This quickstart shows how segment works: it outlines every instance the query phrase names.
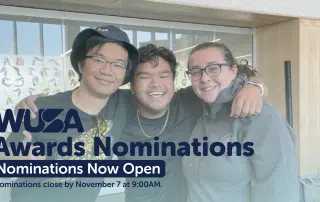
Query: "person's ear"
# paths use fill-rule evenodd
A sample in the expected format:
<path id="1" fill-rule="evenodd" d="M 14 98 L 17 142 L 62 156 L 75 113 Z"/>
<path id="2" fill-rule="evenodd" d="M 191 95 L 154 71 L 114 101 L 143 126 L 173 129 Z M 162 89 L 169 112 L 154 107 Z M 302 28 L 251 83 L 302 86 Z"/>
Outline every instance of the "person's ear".
<path id="1" fill-rule="evenodd" d="M 78 68 L 81 75 L 83 71 L 83 67 L 82 62 L 78 62 Z"/>
<path id="2" fill-rule="evenodd" d="M 236 77 L 237 73 L 238 73 L 238 69 L 237 64 L 236 66 L 235 64 L 231 66 L 231 71 L 233 76 Z"/>
<path id="3" fill-rule="evenodd" d="M 130 90 L 133 95 L 135 94 L 133 88 L 133 82 L 131 82 L 130 85 Z"/>

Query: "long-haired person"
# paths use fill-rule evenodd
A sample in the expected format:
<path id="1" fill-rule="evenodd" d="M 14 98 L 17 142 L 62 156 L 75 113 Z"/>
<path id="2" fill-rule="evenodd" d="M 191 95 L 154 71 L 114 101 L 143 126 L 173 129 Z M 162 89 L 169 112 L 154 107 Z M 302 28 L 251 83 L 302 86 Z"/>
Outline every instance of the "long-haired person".
<path id="1" fill-rule="evenodd" d="M 190 141 L 197 139 L 201 142 L 208 142 L 207 149 L 201 144 L 197 151 L 209 150 L 208 155 L 203 154 L 199 156 L 193 155 L 183 158 L 183 170 L 188 182 L 188 202 L 299 202 L 299 186 L 297 164 L 294 143 L 291 128 L 275 107 L 264 100 L 260 115 L 241 118 L 230 118 L 230 107 L 236 94 L 246 83 L 246 77 L 237 77 L 238 65 L 233 55 L 226 45 L 217 43 L 207 42 L 193 48 L 190 54 L 187 73 L 190 77 L 194 93 L 203 101 L 202 108 L 202 114 L 195 127 L 191 136 Z"/>

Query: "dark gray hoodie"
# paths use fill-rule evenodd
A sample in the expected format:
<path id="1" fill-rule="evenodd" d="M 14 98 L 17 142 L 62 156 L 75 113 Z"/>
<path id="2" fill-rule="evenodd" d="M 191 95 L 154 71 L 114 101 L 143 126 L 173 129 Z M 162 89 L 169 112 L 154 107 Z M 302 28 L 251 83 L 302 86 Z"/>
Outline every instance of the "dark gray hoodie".
<path id="1" fill-rule="evenodd" d="M 261 115 L 242 118 L 238 118 L 234 119 L 229 117 L 232 101 L 238 91 L 242 88 L 246 81 L 246 76 L 238 76 L 230 85 L 219 94 L 214 104 L 207 104 L 203 103 L 203 115 L 199 120 L 190 139 L 190 143 L 196 137 L 200 143 L 207 142 L 203 140 L 204 135 L 208 137 L 209 152 L 207 156 L 202 155 L 198 157 L 191 152 L 191 156 L 184 157 L 183 164 L 183 170 L 188 182 L 189 191 L 188 198 L 188 202 L 288 202 L 299 202 L 299 183 L 296 154 L 295 146 L 291 128 L 275 107 L 264 100 Z M 226 150 L 223 155 L 219 156 L 210 154 L 210 145 L 214 142 L 221 142 Z M 241 143 L 241 155 L 237 157 L 237 148 L 231 147 L 232 156 L 228 155 L 228 142 L 237 142 Z M 250 156 L 243 155 L 246 151 L 243 146 L 245 142 L 252 142 L 254 154 Z M 215 147 L 215 151 L 218 152 L 222 147 Z M 203 148 L 201 143 L 199 150 L 201 153 Z"/>

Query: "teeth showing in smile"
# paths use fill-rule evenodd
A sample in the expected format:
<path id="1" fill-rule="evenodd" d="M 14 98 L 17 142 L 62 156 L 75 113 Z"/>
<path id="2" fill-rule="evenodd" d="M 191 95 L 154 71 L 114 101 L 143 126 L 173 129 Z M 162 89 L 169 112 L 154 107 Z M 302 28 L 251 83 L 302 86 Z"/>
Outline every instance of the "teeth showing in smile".
<path id="1" fill-rule="evenodd" d="M 207 87 L 209 88 L 204 88 L 203 91 L 209 91 L 213 89 L 215 87 Z"/>
<path id="2" fill-rule="evenodd" d="M 161 92 L 152 92 L 147 94 L 150 96 L 155 97 L 159 97 L 163 95 L 165 93 Z"/>

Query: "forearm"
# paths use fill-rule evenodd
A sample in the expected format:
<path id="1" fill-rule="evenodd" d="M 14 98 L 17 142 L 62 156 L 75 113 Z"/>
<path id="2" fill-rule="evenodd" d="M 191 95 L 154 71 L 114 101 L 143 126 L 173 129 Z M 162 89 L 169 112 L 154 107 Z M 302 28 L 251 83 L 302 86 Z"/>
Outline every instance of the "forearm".
<path id="1" fill-rule="evenodd" d="M 247 65 L 238 65 L 238 74 L 241 74 L 246 75 L 246 76 L 250 82 L 252 82 L 256 84 L 261 84 L 263 87 L 263 92 L 261 93 L 264 93 L 266 88 L 267 88 L 265 83 L 261 77 L 259 75 L 258 71 Z"/>
<path id="2" fill-rule="evenodd" d="M 260 88 L 261 94 L 261 95 L 265 95 L 266 89 L 266 84 L 264 83 L 262 78 L 258 76 L 252 76 L 248 78 L 248 81 L 253 83 L 250 83 L 255 85 L 255 86 Z"/>

